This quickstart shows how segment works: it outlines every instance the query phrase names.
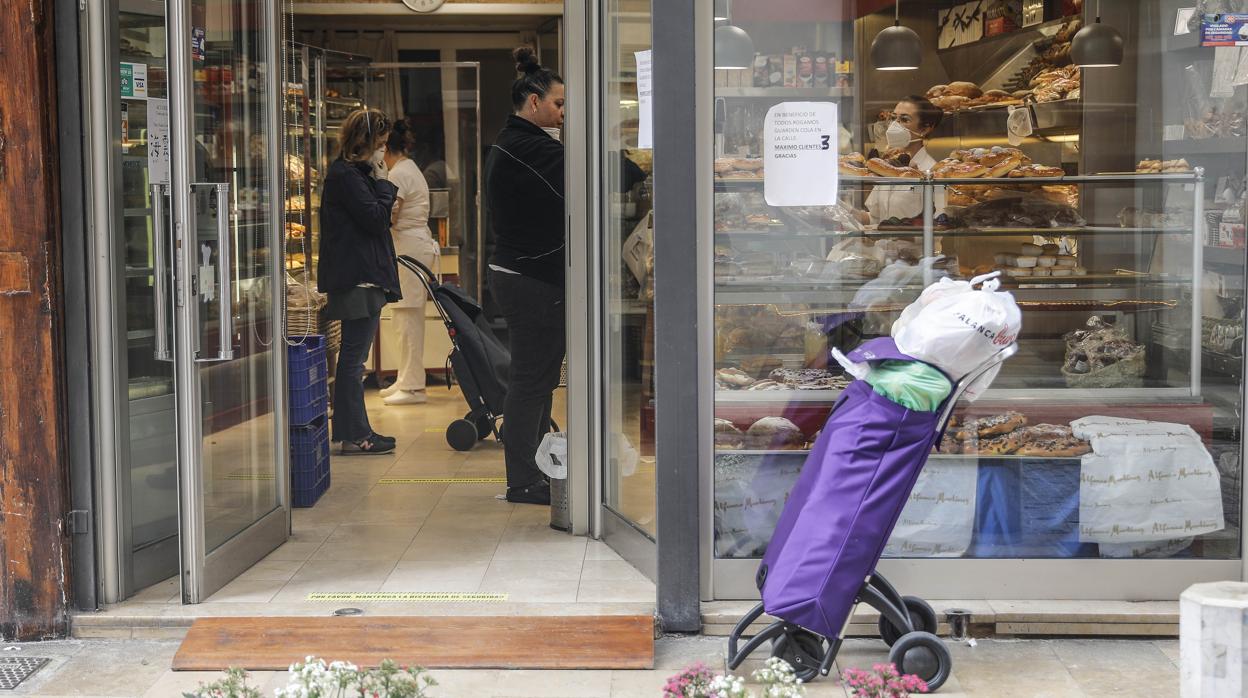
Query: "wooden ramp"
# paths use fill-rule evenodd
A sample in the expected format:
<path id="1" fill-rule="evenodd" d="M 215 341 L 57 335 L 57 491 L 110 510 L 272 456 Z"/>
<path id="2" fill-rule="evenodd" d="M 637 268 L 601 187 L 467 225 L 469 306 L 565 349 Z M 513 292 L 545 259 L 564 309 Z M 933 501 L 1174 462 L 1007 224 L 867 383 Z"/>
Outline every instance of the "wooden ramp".
<path id="1" fill-rule="evenodd" d="M 646 616 L 488 617 L 460 616 L 452 617 L 224 617 L 196 619 L 173 660 L 173 671 L 219 671 L 234 667 L 254 671 L 282 671 L 311 655 L 330 661 L 342 660 L 372 668 L 388 658 L 404 666 L 418 666 L 430 669 L 651 669 L 654 662 L 654 620 Z"/>

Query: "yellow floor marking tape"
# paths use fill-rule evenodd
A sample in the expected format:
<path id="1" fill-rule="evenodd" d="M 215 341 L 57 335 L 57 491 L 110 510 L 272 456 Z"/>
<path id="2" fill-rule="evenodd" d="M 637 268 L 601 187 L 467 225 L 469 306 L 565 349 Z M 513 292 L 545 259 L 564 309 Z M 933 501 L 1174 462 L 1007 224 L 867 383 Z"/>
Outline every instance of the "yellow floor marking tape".
<path id="1" fill-rule="evenodd" d="M 445 431 L 445 428 L 426 428 L 424 431 L 427 433 L 440 433 Z"/>
<path id="2" fill-rule="evenodd" d="M 508 594 L 486 593 L 438 592 L 356 592 L 354 593 L 308 593 L 306 600 L 312 602 L 504 602 L 508 600 Z"/>
<path id="3" fill-rule="evenodd" d="M 440 484 L 444 483 L 455 484 L 485 484 L 506 483 L 506 478 L 492 478 L 488 477 L 468 478 L 440 477 L 429 477 L 425 478 L 383 478 L 378 480 L 378 484 Z"/>

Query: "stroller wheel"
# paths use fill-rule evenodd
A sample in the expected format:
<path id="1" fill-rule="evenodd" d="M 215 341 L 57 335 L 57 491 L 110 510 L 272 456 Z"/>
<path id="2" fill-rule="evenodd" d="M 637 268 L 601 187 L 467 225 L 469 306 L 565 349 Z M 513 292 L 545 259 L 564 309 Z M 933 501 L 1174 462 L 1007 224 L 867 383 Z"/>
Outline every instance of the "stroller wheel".
<path id="1" fill-rule="evenodd" d="M 947 680 L 952 672 L 952 655 L 942 640 L 933 634 L 924 632 L 912 632 L 902 636 L 891 649 L 889 659 L 901 674 L 915 674 L 927 684 L 929 693 L 938 690 Z"/>
<path id="2" fill-rule="evenodd" d="M 819 677 L 819 670 L 826 653 L 823 638 L 809 631 L 798 629 L 781 635 L 773 643 L 771 656 L 780 658 L 793 667 L 796 677 L 804 683 L 809 683 Z"/>
<path id="3" fill-rule="evenodd" d="M 478 434 L 476 425 L 470 421 L 462 419 L 455 421 L 448 425 L 446 432 L 447 443 L 454 449 L 458 451 L 470 451 L 478 441 Z"/>
<path id="4" fill-rule="evenodd" d="M 902 598 L 911 621 L 914 626 L 912 630 L 935 634 L 938 628 L 938 619 L 935 611 L 925 600 L 914 596 L 904 596 Z M 881 615 L 878 622 L 878 627 L 881 638 L 891 647 L 896 643 L 899 638 L 906 634 L 906 630 L 898 628 L 883 615 Z"/>
<path id="5" fill-rule="evenodd" d="M 485 440 L 493 433 L 494 421 L 486 414 L 477 415 L 470 412 L 463 418 L 473 423 L 477 431 L 478 440 Z"/>

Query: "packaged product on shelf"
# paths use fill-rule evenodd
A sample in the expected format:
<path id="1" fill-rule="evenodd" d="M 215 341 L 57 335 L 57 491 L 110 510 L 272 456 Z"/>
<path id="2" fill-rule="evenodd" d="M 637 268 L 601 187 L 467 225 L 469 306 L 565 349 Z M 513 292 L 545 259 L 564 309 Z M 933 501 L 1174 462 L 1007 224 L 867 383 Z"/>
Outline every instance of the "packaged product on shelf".
<path id="1" fill-rule="evenodd" d="M 791 53 L 782 56 L 783 74 L 783 81 L 782 86 L 788 88 L 798 87 L 798 61 L 796 55 Z"/>

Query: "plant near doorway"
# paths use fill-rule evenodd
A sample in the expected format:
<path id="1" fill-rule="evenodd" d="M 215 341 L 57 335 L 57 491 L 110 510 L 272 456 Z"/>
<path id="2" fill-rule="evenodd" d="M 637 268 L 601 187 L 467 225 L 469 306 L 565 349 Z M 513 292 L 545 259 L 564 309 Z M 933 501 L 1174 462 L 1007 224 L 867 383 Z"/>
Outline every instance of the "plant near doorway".
<path id="1" fill-rule="evenodd" d="M 306 661 L 290 666 L 287 686 L 275 690 L 275 698 L 432 698 L 427 691 L 438 683 L 422 668 L 405 668 L 390 660 L 383 661 L 378 668 L 362 669 L 351 663 L 338 661 L 330 663 L 309 656 Z M 197 691 L 184 694 L 184 698 L 261 698 L 263 693 L 247 684 L 248 673 L 240 669 L 230 669 L 224 678 L 211 684 L 201 685 Z"/>
<path id="2" fill-rule="evenodd" d="M 747 690 L 744 678 L 730 674 L 716 675 L 703 663 L 694 664 L 668 679 L 663 690 L 663 698 L 757 698 L 803 698 L 806 694 L 805 687 L 795 675 L 792 667 L 782 659 L 772 657 L 767 660 L 763 667 L 752 674 L 752 679 L 764 689 L 760 695 Z"/>

